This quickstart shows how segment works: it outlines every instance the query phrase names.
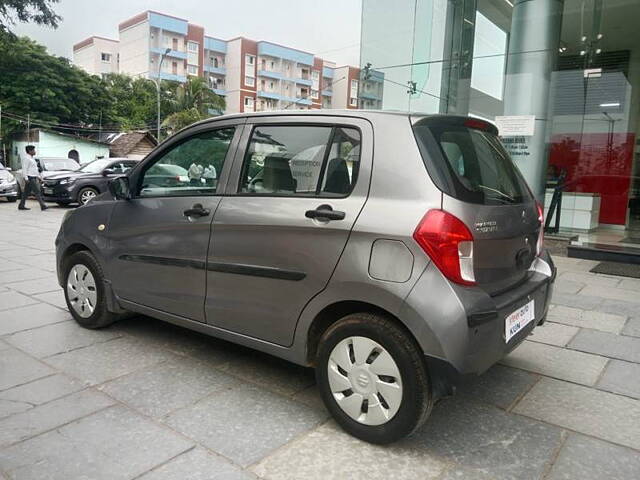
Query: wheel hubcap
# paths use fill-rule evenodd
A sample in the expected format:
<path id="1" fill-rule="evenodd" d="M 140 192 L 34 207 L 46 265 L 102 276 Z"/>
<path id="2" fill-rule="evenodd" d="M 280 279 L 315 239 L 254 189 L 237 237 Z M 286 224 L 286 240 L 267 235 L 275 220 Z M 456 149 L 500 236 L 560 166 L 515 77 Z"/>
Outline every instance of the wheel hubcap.
<path id="1" fill-rule="evenodd" d="M 81 200 L 83 204 L 85 204 L 97 196 L 95 192 L 91 190 L 88 190 L 81 193 Z"/>
<path id="2" fill-rule="evenodd" d="M 329 384 L 334 398 L 342 410 L 353 419 L 363 424 L 370 425 L 381 425 L 392 419 L 401 405 L 403 393 L 401 376 L 397 364 L 384 347 L 369 338 L 356 336 L 347 338 L 338 343 L 331 352 L 327 368 Z"/>
<path id="3" fill-rule="evenodd" d="M 66 289 L 69 302 L 76 313 L 83 318 L 89 318 L 93 313 L 97 303 L 97 293 L 95 280 L 89 269 L 84 264 L 76 264 L 70 271 L 68 276 Z"/>

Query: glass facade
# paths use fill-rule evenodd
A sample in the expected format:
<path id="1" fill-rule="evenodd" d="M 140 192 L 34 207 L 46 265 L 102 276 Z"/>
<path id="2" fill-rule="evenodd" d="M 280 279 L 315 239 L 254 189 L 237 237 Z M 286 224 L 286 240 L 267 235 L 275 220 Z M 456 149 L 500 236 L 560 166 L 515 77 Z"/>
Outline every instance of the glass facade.
<path id="1" fill-rule="evenodd" d="M 396 0 L 392 5 L 384 0 L 363 0 L 362 18 L 361 63 L 384 74 L 383 109 L 476 116 L 496 123 L 505 146 L 539 199 L 548 207 L 551 199 L 549 186 L 561 178 L 565 184 L 560 228 L 592 232 L 599 227 L 626 232 L 631 237 L 640 237 L 640 67 L 640 30 L 634 26 L 640 16 L 640 0 Z"/>

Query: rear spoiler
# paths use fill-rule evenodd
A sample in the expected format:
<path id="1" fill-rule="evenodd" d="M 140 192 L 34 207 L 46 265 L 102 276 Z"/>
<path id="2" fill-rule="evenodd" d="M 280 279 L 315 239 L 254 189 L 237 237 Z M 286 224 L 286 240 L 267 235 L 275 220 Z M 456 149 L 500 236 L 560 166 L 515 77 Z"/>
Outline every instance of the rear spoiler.
<path id="1" fill-rule="evenodd" d="M 430 126 L 435 125 L 440 126 L 445 125 L 462 126 L 488 132 L 494 135 L 498 135 L 498 130 L 495 125 L 487 121 L 473 117 L 449 115 L 439 115 L 417 116 L 413 115 L 409 118 L 413 126 Z"/>

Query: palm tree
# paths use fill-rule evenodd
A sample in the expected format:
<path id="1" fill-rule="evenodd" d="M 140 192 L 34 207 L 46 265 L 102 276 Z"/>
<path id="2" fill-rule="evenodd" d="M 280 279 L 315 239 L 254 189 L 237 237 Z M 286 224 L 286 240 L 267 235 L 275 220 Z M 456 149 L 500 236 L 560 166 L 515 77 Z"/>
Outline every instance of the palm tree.
<path id="1" fill-rule="evenodd" d="M 211 116 L 219 115 L 224 111 L 226 104 L 224 98 L 214 93 L 208 86 L 204 78 L 198 77 L 189 77 L 185 83 L 178 84 L 172 92 L 169 101 L 172 107 L 173 113 L 166 117 L 163 123 L 168 129 L 171 134 L 195 122 Z"/>

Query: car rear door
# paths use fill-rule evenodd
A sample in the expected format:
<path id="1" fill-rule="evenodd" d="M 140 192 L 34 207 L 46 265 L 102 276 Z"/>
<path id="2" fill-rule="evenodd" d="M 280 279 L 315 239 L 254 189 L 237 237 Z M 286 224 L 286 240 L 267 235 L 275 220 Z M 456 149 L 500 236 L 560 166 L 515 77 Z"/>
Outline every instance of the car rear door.
<path id="1" fill-rule="evenodd" d="M 206 322 L 223 329 L 282 345 L 291 345 L 296 322 L 305 304 L 326 286 L 347 242 L 352 228 L 366 200 L 370 181 L 373 144 L 373 132 L 370 123 L 362 119 L 307 115 L 303 116 L 254 117 L 248 120 L 236 157 L 225 195 L 215 215 L 207 268 Z"/>
<path id="2" fill-rule="evenodd" d="M 432 178 L 441 178 L 443 194 L 442 209 L 461 219 L 473 235 L 473 267 L 476 283 L 490 294 L 497 294 L 510 288 L 527 278 L 529 268 L 541 245 L 541 213 L 529 188 L 498 139 L 496 128 L 484 121 L 459 117 L 427 117 L 414 124 L 414 131 Z"/>
<path id="3" fill-rule="evenodd" d="M 205 271 L 212 218 L 222 198 L 215 185 L 181 182 L 168 186 L 151 184 L 145 176 L 158 163 L 188 168 L 191 164 L 214 165 L 224 179 L 228 173 L 240 132 L 241 120 L 221 121 L 192 128 L 162 145 L 131 173 L 130 180 L 133 199 L 117 201 L 109 226 L 110 258 L 108 275 L 119 298 L 124 300 L 197 321 L 204 321 Z"/>

